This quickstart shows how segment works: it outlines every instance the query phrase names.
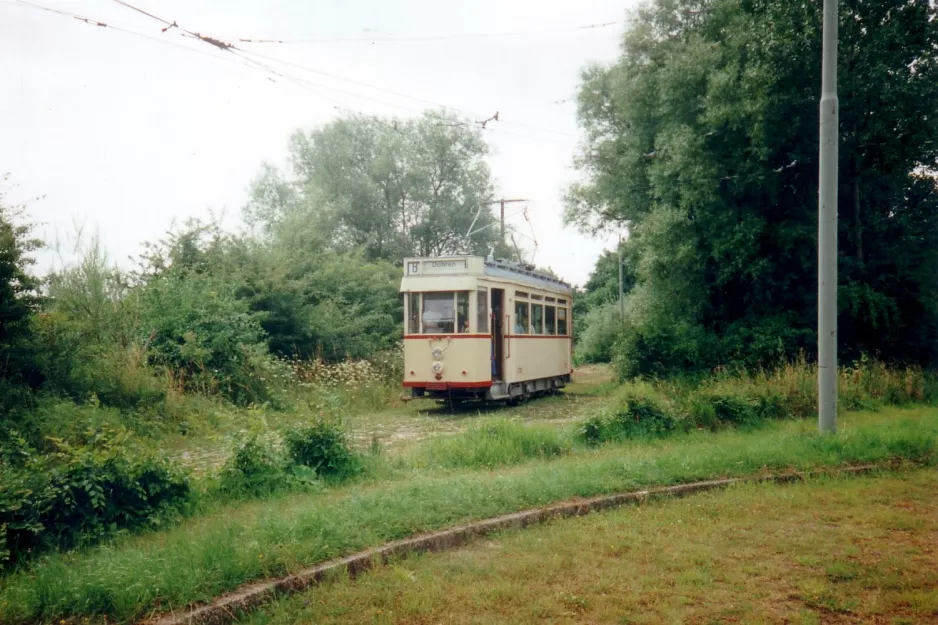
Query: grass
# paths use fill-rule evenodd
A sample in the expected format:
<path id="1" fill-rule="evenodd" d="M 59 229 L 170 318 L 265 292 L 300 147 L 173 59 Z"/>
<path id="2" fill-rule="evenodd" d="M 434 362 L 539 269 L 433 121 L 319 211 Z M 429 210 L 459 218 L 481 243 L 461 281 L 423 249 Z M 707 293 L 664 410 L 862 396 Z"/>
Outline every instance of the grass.
<path id="1" fill-rule="evenodd" d="M 923 408 L 843 415 L 841 433 L 835 437 L 816 436 L 813 422 L 777 421 L 760 430 L 742 432 L 692 433 L 656 441 L 639 441 L 580 451 L 552 459 L 537 458 L 513 467 L 490 470 L 389 468 L 370 482 L 356 483 L 311 494 L 286 496 L 236 507 L 221 507 L 162 532 L 120 539 L 85 551 L 45 556 L 28 569 L 6 577 L 0 590 L 0 623 L 52 622 L 89 617 L 98 622 L 127 622 L 159 610 L 178 609 L 193 601 L 207 600 L 246 581 L 287 573 L 307 565 L 412 534 L 565 499 L 722 476 L 903 459 L 923 464 L 934 463 L 938 449 L 938 409 Z"/>
<path id="2" fill-rule="evenodd" d="M 411 462 L 420 467 L 468 468 L 491 467 L 515 464 L 534 458 L 546 459 L 570 453 L 572 445 L 569 438 L 556 428 L 543 425 L 526 425 L 503 418 L 472 427 L 464 433 L 456 436 L 434 438 L 425 443 Z"/>
<path id="3" fill-rule="evenodd" d="M 561 521 L 522 532 L 514 531 L 456 552 L 410 557 L 351 581 L 341 579 L 272 605 L 246 620 L 247 625 L 284 625 L 288 623 L 581 623 L 718 623 L 921 623 L 938 621 L 938 470 L 928 469 L 893 475 L 846 479 L 825 478 L 798 485 L 752 485 Z"/>

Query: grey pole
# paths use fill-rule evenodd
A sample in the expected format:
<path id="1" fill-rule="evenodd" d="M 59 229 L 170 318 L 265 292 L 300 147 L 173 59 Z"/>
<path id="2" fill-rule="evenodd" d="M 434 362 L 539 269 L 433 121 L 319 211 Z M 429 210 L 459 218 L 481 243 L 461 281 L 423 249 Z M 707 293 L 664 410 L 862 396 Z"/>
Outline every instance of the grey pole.
<path id="1" fill-rule="evenodd" d="M 620 314 L 620 320 L 624 320 L 624 309 L 623 286 L 623 259 L 621 234 L 620 234 L 618 248 L 618 295 Z"/>
<path id="2" fill-rule="evenodd" d="M 823 0 L 822 93 L 820 109 L 818 260 L 818 424 L 820 433 L 836 433 L 838 380 L 837 359 L 837 258 L 838 146 L 838 101 L 837 90 L 838 0 Z"/>

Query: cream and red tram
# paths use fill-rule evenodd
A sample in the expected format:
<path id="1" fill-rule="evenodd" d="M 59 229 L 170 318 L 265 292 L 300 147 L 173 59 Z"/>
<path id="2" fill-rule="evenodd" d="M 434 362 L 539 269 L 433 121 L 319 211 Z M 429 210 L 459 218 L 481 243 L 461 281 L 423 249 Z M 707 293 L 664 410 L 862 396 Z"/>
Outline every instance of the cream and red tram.
<path id="1" fill-rule="evenodd" d="M 516 400 L 556 390 L 570 381 L 572 370 L 572 287 L 549 275 L 520 264 L 474 256 L 406 259 L 401 287 L 404 298 L 404 387 L 410 389 L 411 396 L 455 400 L 465 399 Z"/>

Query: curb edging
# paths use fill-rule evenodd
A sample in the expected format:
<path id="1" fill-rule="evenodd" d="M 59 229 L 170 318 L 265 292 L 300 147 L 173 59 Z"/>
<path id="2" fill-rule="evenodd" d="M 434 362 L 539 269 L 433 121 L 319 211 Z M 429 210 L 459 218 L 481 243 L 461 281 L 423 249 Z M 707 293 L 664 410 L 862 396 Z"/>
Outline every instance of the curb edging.
<path id="1" fill-rule="evenodd" d="M 810 476 L 868 473 L 885 466 L 871 464 L 824 471 L 796 472 L 704 481 L 569 501 L 500 516 L 388 543 L 341 558 L 330 560 L 280 578 L 247 584 L 208 603 L 138 621 L 140 625 L 229 625 L 237 618 L 237 614 L 247 612 L 281 595 L 303 591 L 333 577 L 345 574 L 353 578 L 390 560 L 407 554 L 444 551 L 460 547 L 479 537 L 510 529 L 521 529 L 556 519 L 583 516 L 594 511 L 604 510 L 666 497 L 681 497 L 728 487 L 735 484 L 786 483 L 801 481 Z"/>

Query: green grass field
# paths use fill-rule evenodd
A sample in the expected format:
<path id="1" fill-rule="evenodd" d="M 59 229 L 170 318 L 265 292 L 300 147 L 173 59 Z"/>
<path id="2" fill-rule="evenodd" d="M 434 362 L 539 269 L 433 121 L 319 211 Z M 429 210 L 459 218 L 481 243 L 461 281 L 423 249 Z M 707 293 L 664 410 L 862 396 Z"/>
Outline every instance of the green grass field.
<path id="1" fill-rule="evenodd" d="M 724 476 L 906 459 L 921 464 L 934 463 L 938 449 L 938 408 L 919 408 L 843 414 L 841 433 L 834 437 L 818 437 L 814 422 L 797 420 L 771 422 L 761 429 L 691 433 L 667 439 L 612 444 L 596 449 L 577 447 L 557 457 L 516 458 L 521 463 L 492 468 L 487 461 L 477 462 L 470 453 L 458 468 L 421 465 L 433 455 L 431 447 L 419 448 L 410 455 L 383 462 L 367 480 L 243 504 L 218 504 L 168 530 L 121 538 L 83 551 L 44 556 L 24 570 L 5 577 L 0 592 L 0 623 L 77 621 L 128 622 L 157 611 L 181 608 L 193 601 L 205 601 L 248 581 L 285 574 L 313 563 L 412 534 L 576 497 Z M 471 433 L 463 434 L 466 444 L 488 440 Z"/>
<path id="2" fill-rule="evenodd" d="M 938 623 L 938 470 L 925 469 L 863 478 L 823 478 L 796 485 L 752 485 L 560 521 L 524 531 L 512 531 L 455 552 L 410 557 L 352 581 L 338 580 L 272 605 L 243 621 L 251 625 L 275 625 L 325 623 L 844 623 Z"/>

